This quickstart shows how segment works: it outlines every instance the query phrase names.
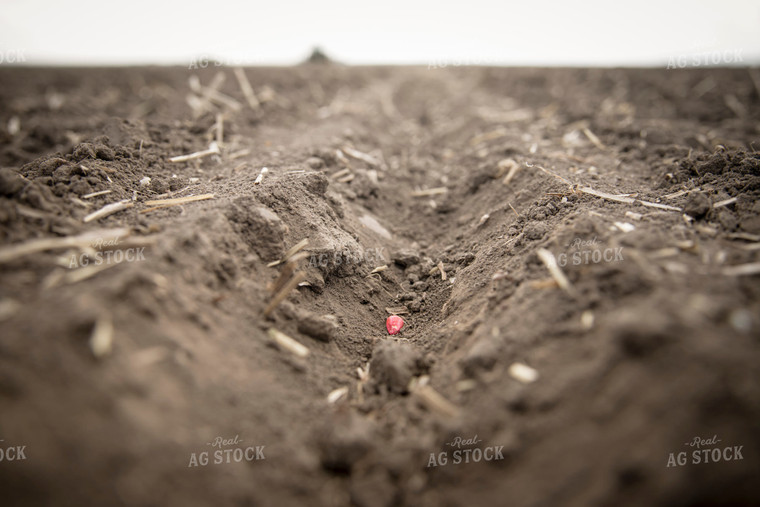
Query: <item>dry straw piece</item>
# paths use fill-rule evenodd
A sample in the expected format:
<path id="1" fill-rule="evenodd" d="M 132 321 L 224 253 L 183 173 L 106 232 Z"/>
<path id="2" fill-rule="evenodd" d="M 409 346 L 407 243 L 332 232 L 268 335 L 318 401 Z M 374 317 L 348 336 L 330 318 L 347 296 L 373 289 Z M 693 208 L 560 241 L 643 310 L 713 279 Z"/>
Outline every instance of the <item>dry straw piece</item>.
<path id="1" fill-rule="evenodd" d="M 737 202 L 738 198 L 737 197 L 733 197 L 722 201 L 717 202 L 713 204 L 713 208 L 718 208 L 728 206 Z"/>
<path id="2" fill-rule="evenodd" d="M 753 242 L 760 242 L 760 234 L 754 234 L 743 232 L 736 233 L 730 233 L 726 234 L 726 239 L 743 240 Z"/>
<path id="3" fill-rule="evenodd" d="M 327 402 L 331 404 L 335 403 L 348 394 L 349 389 L 347 386 L 343 386 L 332 391 L 328 394 L 327 398 Z"/>
<path id="4" fill-rule="evenodd" d="M 91 245 L 98 241 L 105 243 L 127 237 L 131 234 L 131 229 L 127 228 L 117 228 L 113 229 L 103 229 L 91 231 L 75 236 L 69 236 L 61 238 L 47 238 L 31 240 L 21 244 L 16 244 L 0 249 L 0 263 L 8 262 L 20 257 L 35 253 L 51 250 L 56 250 L 70 248 L 91 248 Z"/>
<path id="5" fill-rule="evenodd" d="M 600 150 L 605 150 L 606 147 L 600 140 L 591 130 L 585 127 L 581 130 L 587 138 Z"/>
<path id="6" fill-rule="evenodd" d="M 522 363 L 517 362 L 510 365 L 508 372 L 511 377 L 520 382 L 526 384 L 534 382 L 539 378 L 538 371 L 533 368 Z"/>
<path id="7" fill-rule="evenodd" d="M 627 204 L 635 204 L 637 203 L 649 207 L 670 211 L 675 211 L 679 212 L 683 209 L 673 206 L 645 201 L 631 197 L 628 195 L 615 195 L 595 190 L 589 187 L 579 187 L 578 191 L 601 198 L 615 202 Z"/>
<path id="8" fill-rule="evenodd" d="M 330 178 L 338 180 L 339 179 L 347 175 L 351 174 L 351 170 L 347 168 L 344 168 L 330 175 Z"/>
<path id="9" fill-rule="evenodd" d="M 441 279 L 442 281 L 446 281 L 447 277 L 446 270 L 445 272 L 444 266 L 442 261 L 439 261 L 439 262 L 437 266 L 441 274 Z"/>
<path id="10" fill-rule="evenodd" d="M 616 228 L 625 233 L 631 232 L 636 229 L 634 225 L 627 222 L 615 221 L 613 224 Z"/>
<path id="11" fill-rule="evenodd" d="M 476 146 L 484 142 L 494 140 L 506 136 L 510 133 L 506 129 L 502 128 L 498 128 L 498 129 L 488 132 L 474 136 L 470 141 L 470 146 Z"/>
<path id="12" fill-rule="evenodd" d="M 104 263 L 100 265 L 92 265 L 73 270 L 66 272 L 61 281 L 62 283 L 71 284 L 80 282 L 90 278 L 101 272 L 116 266 L 118 264 L 112 264 Z"/>
<path id="13" fill-rule="evenodd" d="M 340 163 L 346 167 L 351 168 L 351 164 L 342 151 L 342 150 L 338 149 L 337 151 L 336 149 L 336 157 Z"/>
<path id="14" fill-rule="evenodd" d="M 581 326 L 583 330 L 589 330 L 594 327 L 595 317 L 591 310 L 585 310 L 581 315 L 580 322 L 581 320 Z"/>
<path id="15" fill-rule="evenodd" d="M 297 253 L 307 246 L 309 243 L 309 238 L 304 238 L 295 245 L 288 250 L 284 255 L 282 259 L 267 264 L 267 267 L 274 267 L 289 260 Z"/>
<path id="16" fill-rule="evenodd" d="M 243 94 L 250 108 L 256 110 L 260 108 L 260 104 L 248 79 L 243 69 L 239 67 L 233 68 L 233 73 L 237 80 Z"/>
<path id="17" fill-rule="evenodd" d="M 554 255 L 549 250 L 541 248 L 536 252 L 540 259 L 545 265 L 547 269 L 559 287 L 566 291 L 569 294 L 574 295 L 575 291 L 567 278 L 559 266 Z"/>
<path id="18" fill-rule="evenodd" d="M 506 176 L 504 177 L 503 184 L 508 185 L 516 175 L 521 167 L 515 160 L 510 158 L 511 159 L 505 159 L 499 162 L 498 165 L 499 173 L 503 175 L 503 171 L 507 172 Z"/>
<path id="19" fill-rule="evenodd" d="M 671 200 L 681 196 L 686 195 L 693 192 L 700 192 L 703 190 L 699 187 L 695 187 L 697 188 L 687 190 L 683 190 L 676 192 L 672 194 L 665 195 L 664 198 L 667 199 Z"/>
<path id="20" fill-rule="evenodd" d="M 215 130 L 216 138 L 216 142 L 220 147 L 223 143 L 224 129 L 224 117 L 222 113 L 217 113 L 216 118 Z"/>
<path id="21" fill-rule="evenodd" d="M 132 207 L 134 203 L 128 199 L 109 204 L 100 209 L 85 216 L 83 220 L 86 223 L 103 218 Z"/>
<path id="22" fill-rule="evenodd" d="M 281 349 L 289 352 L 301 358 L 306 358 L 310 353 L 309 349 L 294 339 L 274 328 L 270 328 L 267 332 L 276 345 Z"/>
<path id="23" fill-rule="evenodd" d="M 420 190 L 416 190 L 411 192 L 411 196 L 416 197 L 426 197 L 430 196 L 446 194 L 448 191 L 447 187 L 439 187 L 435 188 Z"/>
<path id="24" fill-rule="evenodd" d="M 291 291 L 297 287 L 299 283 L 306 279 L 306 274 L 302 271 L 300 271 L 295 273 L 291 279 L 283 286 L 277 294 L 275 294 L 268 306 L 264 309 L 263 315 L 266 317 L 286 298 Z"/>
<path id="25" fill-rule="evenodd" d="M 97 358 L 101 358 L 107 355 L 112 351 L 114 327 L 111 318 L 103 316 L 99 318 L 96 322 L 89 340 L 89 345 L 93 355 Z"/>
<path id="26" fill-rule="evenodd" d="M 308 252 L 301 252 L 292 256 L 281 268 L 280 275 L 270 288 L 270 292 L 274 294 L 278 293 L 285 285 L 292 275 L 296 270 L 299 261 L 309 256 Z"/>
<path id="27" fill-rule="evenodd" d="M 376 167 L 380 167 L 380 162 L 372 156 L 354 149 L 346 146 L 342 150 L 345 154 L 353 158 L 364 162 L 371 166 Z"/>
<path id="28" fill-rule="evenodd" d="M 357 383 L 357 394 L 359 399 L 359 403 L 363 403 L 364 397 L 364 388 L 365 384 L 369 381 L 370 377 L 370 364 L 371 363 L 367 362 L 364 367 L 357 367 L 357 375 L 359 379 Z"/>
<path id="29" fill-rule="evenodd" d="M 755 263 L 751 263 L 740 265 L 731 266 L 723 268 L 722 273 L 727 276 L 748 276 L 753 275 L 760 274 L 760 261 Z"/>
<path id="30" fill-rule="evenodd" d="M 169 159 L 169 161 L 173 163 L 182 162 L 205 157 L 216 154 L 220 154 L 219 146 L 216 141 L 212 141 L 210 144 L 208 149 L 200 151 L 185 155 L 176 156 Z"/>
<path id="31" fill-rule="evenodd" d="M 82 199 L 88 199 L 102 195 L 110 194 L 113 191 L 109 189 L 110 190 L 104 190 L 90 193 L 82 196 Z"/>
<path id="32" fill-rule="evenodd" d="M 414 388 L 412 392 L 422 403 L 428 409 L 445 417 L 453 418 L 458 416 L 460 412 L 459 408 L 448 400 L 435 390 L 432 386 L 426 384 Z"/>
<path id="33" fill-rule="evenodd" d="M 214 77 L 209 85 L 204 87 L 198 80 L 195 91 L 200 93 L 206 101 L 230 108 L 235 111 L 242 109 L 242 105 L 238 101 L 227 95 L 218 91 L 226 79 L 224 72 L 218 72 Z"/>
<path id="34" fill-rule="evenodd" d="M 213 199 L 216 196 L 213 194 L 201 194 L 201 195 L 176 198 L 151 200 L 145 202 L 145 204 L 152 207 L 141 210 L 140 213 L 147 213 L 156 210 L 203 200 Z"/>
<path id="35" fill-rule="evenodd" d="M 245 148 L 232 153 L 227 157 L 230 160 L 235 160 L 235 159 L 250 155 L 251 151 L 251 149 L 249 148 Z"/>
<path id="36" fill-rule="evenodd" d="M 195 185 L 191 184 L 178 190 L 172 191 L 162 194 L 155 196 L 155 199 L 161 199 L 166 198 L 173 197 L 180 194 L 193 187 Z"/>
<path id="37" fill-rule="evenodd" d="M 22 308 L 22 304 L 12 299 L 8 298 L 3 298 L 5 299 L 0 299 L 0 323 L 10 318 L 16 314 Z"/>
<path id="38" fill-rule="evenodd" d="M 278 277 L 269 289 L 272 294 L 277 294 L 285 285 L 295 271 L 297 267 L 296 263 L 287 262 L 283 266 L 280 271 L 280 275 Z"/>
<path id="39" fill-rule="evenodd" d="M 259 174 L 254 181 L 254 185 L 259 185 L 262 181 L 265 174 L 269 172 L 269 169 L 266 167 L 262 167 L 262 168 Z"/>

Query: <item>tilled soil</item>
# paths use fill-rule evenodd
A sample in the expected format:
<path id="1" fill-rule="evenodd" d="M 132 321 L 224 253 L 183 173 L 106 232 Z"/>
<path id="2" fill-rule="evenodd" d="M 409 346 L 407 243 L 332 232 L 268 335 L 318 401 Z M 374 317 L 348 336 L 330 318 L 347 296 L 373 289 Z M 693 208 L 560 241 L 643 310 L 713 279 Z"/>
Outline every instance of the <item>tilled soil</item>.
<path id="1" fill-rule="evenodd" d="M 760 323 L 760 156 L 755 151 L 760 125 L 760 90 L 747 69 L 645 70 L 446 68 L 362 68 L 312 64 L 297 67 L 245 69 L 258 102 L 247 101 L 232 68 L 1 69 L 0 76 L 0 322 L 0 449 L 23 447 L 24 459 L 0 460 L 0 489 L 4 505 L 670 505 L 757 504 L 760 500 L 760 385 L 758 378 Z M 223 115 L 220 153 L 179 163 L 169 158 L 208 149 Z M 309 349 L 304 357 L 276 343 L 277 330 Z M 124 199 L 127 209 L 85 222 L 92 212 Z M 148 201 L 190 196 L 209 198 L 166 208 Z M 384 323 L 392 312 L 406 322 L 399 334 L 389 336 Z M 309 243 L 287 263 L 274 264 L 305 238 Z M 290 279 L 295 287 L 275 306 L 275 292 Z M 554 276 L 546 266 L 554 259 L 561 271 Z"/>

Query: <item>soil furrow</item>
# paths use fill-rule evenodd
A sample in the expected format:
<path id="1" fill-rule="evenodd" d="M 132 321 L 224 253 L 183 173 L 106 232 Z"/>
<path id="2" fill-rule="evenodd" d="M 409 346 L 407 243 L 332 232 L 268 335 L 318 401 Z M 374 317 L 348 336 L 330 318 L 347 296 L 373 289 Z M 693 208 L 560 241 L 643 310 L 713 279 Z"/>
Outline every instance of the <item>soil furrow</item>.
<path id="1" fill-rule="evenodd" d="M 307 65 L 285 69 L 245 69 L 261 106 L 250 108 L 230 69 L 3 69 L 0 74 L 1 123 L 18 117 L 21 131 L 0 133 L 0 321 L 0 441 L 28 448 L 25 462 L 0 464 L 3 495 L 16 505 L 203 505 L 660 505 L 757 501 L 759 386 L 752 372 L 759 358 L 758 245 L 760 230 L 760 158 L 750 143 L 757 140 L 760 99 L 746 70 L 654 71 L 650 70 L 450 68 L 353 68 L 334 65 Z M 111 242 L 106 230 L 84 245 L 68 245 L 11 257 L 13 245 L 121 227 L 131 232 Z M 744 457 L 695 465 L 687 442 L 716 435 L 722 449 L 743 446 Z M 87 214 L 122 199 L 132 207 L 91 223 L 82 221 Z M 150 200 L 206 195 L 214 198 L 152 210 Z M 221 139 L 220 153 L 177 164 L 168 159 L 206 149 Z M 288 280 L 301 280 L 268 315 L 265 310 Z M 384 324 L 391 313 L 405 319 L 400 334 L 390 336 Z M 222 73 L 221 100 L 199 92 Z M 552 276 L 541 251 L 554 258 L 567 282 Z M 669 456 L 686 450 L 691 463 L 671 467 Z M 725 104 L 728 93 L 746 108 L 744 117 Z M 278 344 L 276 330 L 309 349 Z M 287 263 L 286 252 L 305 238 L 309 243 Z M 92 331 L 112 328 L 96 347 Z M 702 94 L 694 91 L 707 78 L 715 84 Z"/>

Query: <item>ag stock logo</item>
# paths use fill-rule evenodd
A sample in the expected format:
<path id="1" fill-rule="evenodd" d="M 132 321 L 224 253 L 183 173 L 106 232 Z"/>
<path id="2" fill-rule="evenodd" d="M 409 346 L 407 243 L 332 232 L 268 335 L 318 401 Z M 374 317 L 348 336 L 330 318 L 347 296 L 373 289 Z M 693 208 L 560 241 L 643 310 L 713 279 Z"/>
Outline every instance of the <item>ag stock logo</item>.
<path id="1" fill-rule="evenodd" d="M 743 445 L 718 445 L 722 442 L 716 434 L 711 438 L 702 438 L 697 436 L 683 444 L 690 450 L 669 453 L 666 468 L 686 466 L 687 465 L 695 465 L 744 460 L 744 457 L 742 453 Z"/>

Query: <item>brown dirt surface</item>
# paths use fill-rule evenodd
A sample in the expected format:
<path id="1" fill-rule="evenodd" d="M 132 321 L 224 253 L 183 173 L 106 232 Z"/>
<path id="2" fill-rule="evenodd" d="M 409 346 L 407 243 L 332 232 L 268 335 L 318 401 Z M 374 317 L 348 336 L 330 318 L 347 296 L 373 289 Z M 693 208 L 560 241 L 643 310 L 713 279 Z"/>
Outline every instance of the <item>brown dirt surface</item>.
<path id="1" fill-rule="evenodd" d="M 25 459 L 0 461 L 0 487 L 3 505 L 320 505 L 328 506 L 569 505 L 739 505 L 760 503 L 760 383 L 756 372 L 760 359 L 760 154 L 760 92 L 747 69 L 651 70 L 349 67 L 314 63 L 291 68 L 245 68 L 259 105 L 250 105 L 230 68 L 1 69 L 0 88 L 0 449 L 24 446 Z M 208 149 L 222 115 L 224 133 L 218 154 L 174 164 L 169 158 Z M 213 198 L 156 209 L 151 200 L 205 195 Z M 123 199 L 128 208 L 85 223 L 84 216 Z M 390 311 L 402 316 L 406 325 L 393 337 L 384 327 Z M 306 357 L 280 343 L 275 329 L 309 349 Z M 273 264 L 304 238 L 309 242 L 289 263 Z M 291 281 L 286 298 L 265 315 L 277 289 Z M 550 275 L 547 256 L 556 258 L 564 278 Z M 115 242 L 100 229 L 126 228 Z M 63 240 L 89 233 L 84 241 Z"/>

